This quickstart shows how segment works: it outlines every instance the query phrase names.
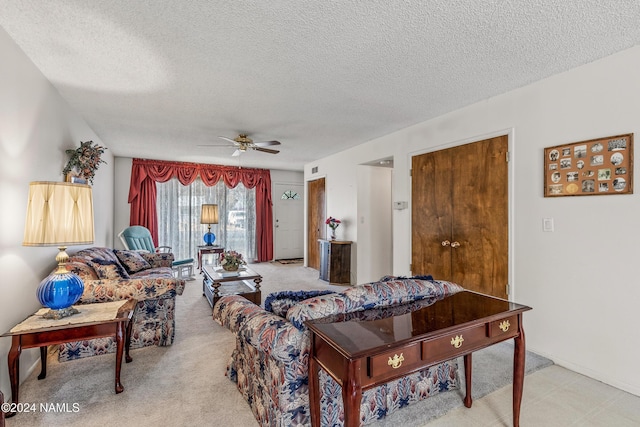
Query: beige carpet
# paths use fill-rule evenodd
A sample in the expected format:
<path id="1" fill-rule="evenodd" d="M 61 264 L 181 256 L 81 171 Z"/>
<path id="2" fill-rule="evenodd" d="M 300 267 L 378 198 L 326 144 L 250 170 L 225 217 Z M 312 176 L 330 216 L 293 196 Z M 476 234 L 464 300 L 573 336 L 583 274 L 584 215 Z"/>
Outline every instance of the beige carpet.
<path id="1" fill-rule="evenodd" d="M 132 425 L 139 426 L 225 426 L 253 427 L 257 424 L 248 405 L 232 383 L 224 375 L 226 363 L 234 347 L 234 336 L 212 320 L 210 307 L 202 294 L 201 275 L 197 280 L 188 282 L 183 296 L 177 298 L 176 319 L 176 339 L 171 347 L 150 347 L 131 351 L 133 363 L 123 365 L 121 379 L 126 391 L 118 395 L 114 394 L 114 355 L 106 355 L 61 363 L 57 362 L 56 353 L 48 357 L 48 374 L 45 380 L 37 381 L 38 368 L 20 386 L 20 402 L 35 404 L 35 412 L 21 413 L 7 420 L 7 427 Z M 286 265 L 275 262 L 250 266 L 263 276 L 262 298 L 275 291 L 309 289 L 345 289 L 340 286 L 331 286 L 319 280 L 317 271 L 296 264 Z M 478 363 L 484 368 L 474 371 L 474 398 L 510 383 L 513 349 L 503 348 L 498 345 L 474 354 L 474 366 Z M 462 392 L 454 391 L 431 398 L 403 409 L 376 423 L 371 427 L 423 426 L 431 419 L 447 412 L 453 407 L 462 405 Z M 527 372 L 545 365 L 547 360 L 527 353 Z M 57 411 L 45 412 L 40 410 L 40 403 L 58 405 Z M 482 365 L 483 357 L 487 359 L 486 367 Z M 497 366 L 502 372 L 491 371 Z M 491 353 L 481 354 L 489 349 Z"/>

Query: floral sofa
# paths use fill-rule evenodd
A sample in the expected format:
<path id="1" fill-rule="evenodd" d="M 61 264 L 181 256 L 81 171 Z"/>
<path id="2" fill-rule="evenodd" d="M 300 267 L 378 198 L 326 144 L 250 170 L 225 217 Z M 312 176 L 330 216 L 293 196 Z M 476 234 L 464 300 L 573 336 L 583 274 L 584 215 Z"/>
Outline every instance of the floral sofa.
<path id="1" fill-rule="evenodd" d="M 71 271 L 80 276 L 84 284 L 84 292 L 77 304 L 107 302 L 135 298 L 138 302 L 134 316 L 130 349 L 153 345 L 166 346 L 173 344 L 175 330 L 175 297 L 183 293 L 185 281 L 174 277 L 172 267 L 173 253 L 145 253 L 97 247 L 92 247 L 80 251 L 71 256 L 66 266 L 67 270 Z M 59 358 L 63 361 L 113 352 L 117 349 L 114 338 L 99 338 L 91 340 L 61 344 Z"/>
<path id="2" fill-rule="evenodd" d="M 236 345 L 227 367 L 227 376 L 236 383 L 239 390 L 248 402 L 258 422 L 263 426 L 310 425 L 308 386 L 308 367 L 310 347 L 310 333 L 303 323 L 308 320 L 330 317 L 339 317 L 343 314 L 359 312 L 387 316 L 410 311 L 463 290 L 458 284 L 423 278 L 402 278 L 386 277 L 377 282 L 351 287 L 342 292 L 317 295 L 299 302 L 287 295 L 282 300 L 267 298 L 264 304 L 274 312 L 268 311 L 237 295 L 222 297 L 214 307 L 213 316 L 216 321 L 236 334 Z M 451 360 L 377 387 L 364 391 L 361 406 L 361 424 L 367 424 L 411 403 L 444 391 L 458 388 L 457 361 Z M 321 426 L 342 426 L 344 417 L 340 385 L 320 369 L 321 411 Z"/>

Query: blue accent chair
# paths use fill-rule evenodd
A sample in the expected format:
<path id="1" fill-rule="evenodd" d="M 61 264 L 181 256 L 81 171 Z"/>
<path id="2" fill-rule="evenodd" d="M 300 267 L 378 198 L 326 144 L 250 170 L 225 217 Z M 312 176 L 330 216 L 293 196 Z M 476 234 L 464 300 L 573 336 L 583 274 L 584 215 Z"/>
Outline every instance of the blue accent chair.
<path id="1" fill-rule="evenodd" d="M 169 246 L 161 246 L 155 247 L 149 230 L 145 227 L 135 225 L 126 228 L 118 235 L 127 250 L 146 251 L 152 253 L 160 253 L 165 252 L 170 253 L 173 249 Z M 189 259 L 177 260 L 172 263 L 172 267 L 178 279 L 193 280 L 193 268 L 194 258 L 187 258 Z"/>

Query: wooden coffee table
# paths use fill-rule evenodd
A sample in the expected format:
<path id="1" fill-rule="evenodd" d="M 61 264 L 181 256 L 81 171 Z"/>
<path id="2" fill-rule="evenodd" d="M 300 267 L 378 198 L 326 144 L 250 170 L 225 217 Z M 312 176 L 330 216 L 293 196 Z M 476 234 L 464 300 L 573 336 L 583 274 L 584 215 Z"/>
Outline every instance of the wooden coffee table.
<path id="1" fill-rule="evenodd" d="M 39 347 L 41 356 L 41 372 L 38 377 L 39 380 L 46 378 L 47 346 L 64 343 L 104 337 L 114 337 L 116 341 L 115 394 L 121 393 L 124 389 L 120 381 L 121 364 L 124 351 L 127 363 L 132 361 L 129 351 L 132 324 L 132 320 L 137 302 L 134 298 L 126 301 L 119 301 L 104 303 L 75 305 L 80 313 L 59 320 L 43 319 L 39 312 L 29 317 L 6 333 L 1 336 L 12 336 L 12 345 L 8 355 L 8 367 L 10 378 L 13 405 L 19 403 L 19 360 L 22 349 Z M 12 417 L 16 412 L 9 412 L 6 417 Z"/>
<path id="2" fill-rule="evenodd" d="M 238 295 L 242 296 L 258 305 L 261 305 L 261 297 L 260 284 L 262 280 L 262 276 L 248 268 L 238 271 L 236 275 L 229 275 L 223 274 L 222 268 L 210 265 L 205 265 L 202 270 L 204 274 L 203 283 L 203 294 L 207 299 L 212 308 L 223 295 Z"/>

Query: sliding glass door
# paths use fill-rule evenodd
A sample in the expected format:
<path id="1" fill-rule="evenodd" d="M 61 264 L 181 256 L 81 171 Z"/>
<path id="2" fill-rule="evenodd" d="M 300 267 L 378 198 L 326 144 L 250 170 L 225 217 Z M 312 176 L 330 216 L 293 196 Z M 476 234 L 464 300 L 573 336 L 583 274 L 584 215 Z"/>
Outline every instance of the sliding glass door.
<path id="1" fill-rule="evenodd" d="M 241 184 L 232 189 L 227 187 L 221 180 L 214 186 L 206 186 L 198 177 L 190 186 L 184 186 L 175 177 L 165 183 L 157 183 L 157 193 L 158 231 L 159 245 L 170 245 L 177 260 L 197 256 L 197 246 L 205 244 L 203 237 L 209 227 L 205 224 L 200 224 L 201 204 L 217 204 L 219 212 L 219 224 L 211 224 L 211 231 L 217 236 L 214 244 L 225 247 L 225 249 L 239 251 L 249 263 L 256 258 L 256 229 L 255 189 L 248 189 Z"/>

